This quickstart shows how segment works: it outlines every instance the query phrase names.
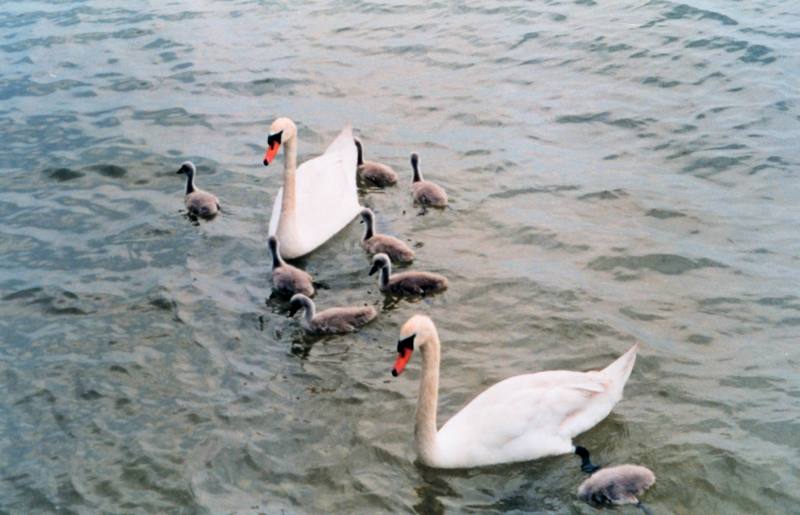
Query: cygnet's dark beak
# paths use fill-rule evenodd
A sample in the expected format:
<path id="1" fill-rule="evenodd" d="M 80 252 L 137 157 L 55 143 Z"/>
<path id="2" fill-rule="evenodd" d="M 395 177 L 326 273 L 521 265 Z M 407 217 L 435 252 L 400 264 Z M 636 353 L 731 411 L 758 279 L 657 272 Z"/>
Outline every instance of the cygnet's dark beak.
<path id="1" fill-rule="evenodd" d="M 176 173 L 176 174 L 180 174 L 184 173 L 184 169 L 183 168 L 179 169 Z"/>
<path id="2" fill-rule="evenodd" d="M 292 303 L 290 307 L 289 317 L 293 317 L 300 308 L 300 305 L 296 303 Z"/>
<path id="3" fill-rule="evenodd" d="M 370 276 L 372 275 L 382 268 L 379 263 L 374 263 L 371 268 L 368 275 Z"/>

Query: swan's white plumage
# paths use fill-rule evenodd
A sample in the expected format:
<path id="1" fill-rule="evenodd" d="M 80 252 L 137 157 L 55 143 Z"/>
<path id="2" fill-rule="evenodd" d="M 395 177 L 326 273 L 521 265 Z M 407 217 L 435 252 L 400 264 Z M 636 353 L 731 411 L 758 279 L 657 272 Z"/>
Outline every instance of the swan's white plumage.
<path id="1" fill-rule="evenodd" d="M 618 382 L 600 372 L 547 371 L 512 377 L 495 384 L 483 392 L 445 423 L 439 431 L 437 440 L 441 447 L 442 466 L 459 467 L 483 464 L 533 460 L 545 456 L 573 452 L 572 438 L 595 425 L 608 415 L 621 396 L 621 384 L 617 392 Z"/>
<path id="2" fill-rule="evenodd" d="M 443 468 L 461 468 L 531 460 L 547 456 L 574 452 L 572 438 L 594 426 L 606 417 L 622 397 L 623 389 L 635 362 L 638 343 L 603 370 L 586 372 L 562 371 L 548 371 L 511 377 L 493 385 L 481 393 L 451 418 L 434 435 L 429 433 L 428 441 L 420 441 L 418 432 L 417 447 L 421 460 L 428 465 Z M 425 372 L 426 367 L 438 366 L 439 343 L 432 320 L 419 316 L 411 319 L 412 326 L 404 330 L 418 332 L 413 323 L 416 319 L 425 325 L 430 324 L 430 329 L 423 328 L 417 335 L 423 356 L 423 376 L 418 404 L 417 429 L 435 423 L 435 392 L 438 388 L 438 373 Z M 433 421 L 420 419 L 423 413 L 428 417 L 433 416 Z M 431 384 L 424 384 L 427 377 Z"/>
<path id="3" fill-rule="evenodd" d="M 352 221 L 360 212 L 362 208 L 359 204 L 356 184 L 357 150 L 353 142 L 352 128 L 347 124 L 322 155 L 304 162 L 297 169 L 295 174 L 296 188 L 296 201 L 293 212 L 295 219 L 294 225 L 281 220 L 284 187 L 280 188 L 276 196 L 269 225 L 269 236 L 275 235 L 281 243 L 282 255 L 286 258 L 295 258 L 309 253 L 324 243 Z"/>

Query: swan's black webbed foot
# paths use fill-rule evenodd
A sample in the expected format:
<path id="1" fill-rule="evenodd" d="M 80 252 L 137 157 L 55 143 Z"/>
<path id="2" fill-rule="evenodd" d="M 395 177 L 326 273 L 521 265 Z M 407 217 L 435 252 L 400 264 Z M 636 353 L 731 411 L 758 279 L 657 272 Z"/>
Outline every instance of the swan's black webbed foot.
<path id="1" fill-rule="evenodd" d="M 576 446 L 574 452 L 582 459 L 581 466 L 581 470 L 585 473 L 592 474 L 602 467 L 595 465 L 591 463 L 590 459 L 590 455 L 589 451 L 585 448 L 581 446 Z"/>

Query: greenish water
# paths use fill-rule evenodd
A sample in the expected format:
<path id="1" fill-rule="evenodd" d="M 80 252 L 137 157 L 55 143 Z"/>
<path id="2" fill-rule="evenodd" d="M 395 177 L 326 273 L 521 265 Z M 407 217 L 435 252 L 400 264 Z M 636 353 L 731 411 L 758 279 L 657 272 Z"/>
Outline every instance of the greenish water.
<path id="1" fill-rule="evenodd" d="M 610 6 L 595 2 L 433 2 L 422 6 L 354 1 L 248 2 L 0 2 L 0 341 L 0 513 L 594 513 L 574 496 L 582 477 L 574 455 L 467 471 L 437 471 L 416 465 L 412 442 L 419 360 L 400 379 L 390 377 L 399 325 L 417 311 L 434 317 L 443 341 L 440 424 L 482 389 L 510 375 L 553 368 L 588 369 L 604 365 L 635 341 L 644 344 L 622 401 L 605 421 L 578 438 L 600 464 L 639 463 L 654 469 L 659 482 L 644 498 L 655 513 L 794 513 L 800 500 L 800 383 L 797 335 L 800 318 L 800 261 L 797 123 L 799 9 L 792 2 L 652 1 Z M 266 227 L 281 173 L 260 165 L 269 122 L 283 114 L 298 122 L 301 161 L 322 151 L 346 121 L 358 128 L 368 157 L 391 164 L 402 175 L 398 188 L 363 194 L 382 230 L 418 244 L 415 268 L 440 272 L 451 280 L 448 292 L 425 301 L 385 305 L 358 241 L 362 228 L 356 222 L 300 264 L 328 287 L 317 294 L 318 307 L 368 302 L 382 309 L 377 320 L 355 335 L 317 339 L 305 337 L 283 303 L 271 300 Z M 218 195 L 226 211 L 211 223 L 192 224 L 182 214 L 183 181 L 173 173 L 185 158 L 199 165 L 198 184 Z M 419 151 L 424 173 L 447 188 L 453 208 L 420 216 L 410 207 L 408 154 Z"/>

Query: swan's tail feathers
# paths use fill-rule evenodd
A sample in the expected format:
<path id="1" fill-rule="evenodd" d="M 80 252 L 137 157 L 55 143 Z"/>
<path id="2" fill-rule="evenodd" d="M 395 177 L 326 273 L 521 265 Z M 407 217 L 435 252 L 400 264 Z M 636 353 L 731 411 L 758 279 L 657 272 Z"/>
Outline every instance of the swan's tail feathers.
<path id="1" fill-rule="evenodd" d="M 337 136 L 326 149 L 324 153 L 348 150 L 352 146 L 352 154 L 357 155 L 357 150 L 353 142 L 352 124 L 348 123 L 343 126 L 343 128 Z"/>
<path id="2" fill-rule="evenodd" d="M 639 344 L 638 342 L 620 357 L 600 372 L 611 381 L 614 386 L 612 389 L 618 391 L 619 396 L 621 397 L 623 389 L 631 373 L 635 363 L 637 350 L 638 352 Z"/>

